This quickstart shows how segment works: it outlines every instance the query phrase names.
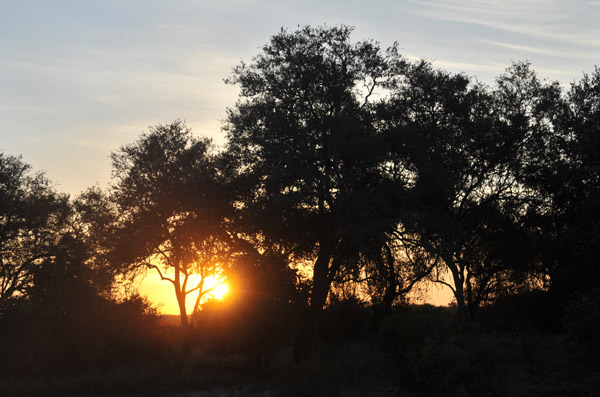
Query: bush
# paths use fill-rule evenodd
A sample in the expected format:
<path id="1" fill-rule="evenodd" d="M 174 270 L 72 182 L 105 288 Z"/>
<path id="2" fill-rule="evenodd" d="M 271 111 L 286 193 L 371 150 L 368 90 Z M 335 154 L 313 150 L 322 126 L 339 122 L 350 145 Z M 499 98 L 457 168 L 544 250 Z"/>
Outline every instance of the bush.
<path id="1" fill-rule="evenodd" d="M 141 359 L 157 351 L 156 347 L 162 344 L 158 330 L 157 319 L 152 309 L 145 299 L 135 296 L 122 302 L 116 302 L 82 289 L 51 299 L 40 300 L 34 299 L 22 300 L 2 316 L 0 328 L 0 348 L 3 352 L 2 375 L 24 379 L 42 376 L 73 374 L 106 369 L 124 362 Z"/>
<path id="2" fill-rule="evenodd" d="M 366 307 L 364 303 L 355 297 L 339 300 L 335 300 L 326 308 L 322 314 L 319 332 L 320 340 L 327 344 L 335 344 L 346 341 L 351 340 L 367 339 L 373 329 L 373 321 L 372 308 Z"/>
<path id="3" fill-rule="evenodd" d="M 478 315 L 478 324 L 483 330 L 490 331 L 517 331 L 521 330 L 528 331 L 535 331 L 545 333 L 558 333 L 564 331 L 561 315 L 562 310 L 559 305 L 549 292 L 538 290 L 507 296 L 500 298 L 492 304 L 482 307 Z"/>
<path id="4" fill-rule="evenodd" d="M 213 301 L 204 305 L 195 322 L 197 339 L 207 346 L 211 352 L 222 354 L 240 353 L 246 355 L 254 364 L 263 365 L 280 349 L 291 346 L 299 321 L 298 310 L 292 305 L 263 297 L 252 299 L 229 299 L 223 302 Z"/>

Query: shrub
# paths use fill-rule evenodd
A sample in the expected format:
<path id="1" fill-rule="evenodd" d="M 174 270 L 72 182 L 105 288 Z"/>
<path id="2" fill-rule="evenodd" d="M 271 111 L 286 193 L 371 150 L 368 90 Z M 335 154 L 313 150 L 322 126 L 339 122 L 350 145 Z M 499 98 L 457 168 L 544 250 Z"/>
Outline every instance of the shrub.
<path id="1" fill-rule="evenodd" d="M 549 292 L 538 290 L 502 297 L 493 303 L 481 308 L 478 317 L 478 325 L 484 330 L 508 331 L 531 330 L 546 333 L 555 333 L 562 332 L 564 329 L 561 318 L 561 308 Z"/>

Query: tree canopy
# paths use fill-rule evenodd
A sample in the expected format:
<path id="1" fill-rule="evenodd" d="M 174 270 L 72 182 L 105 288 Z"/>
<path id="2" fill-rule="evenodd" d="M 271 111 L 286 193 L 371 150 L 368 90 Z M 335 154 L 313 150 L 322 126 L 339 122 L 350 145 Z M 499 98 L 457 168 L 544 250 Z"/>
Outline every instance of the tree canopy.
<path id="1" fill-rule="evenodd" d="M 283 30 L 270 41 L 249 65 L 244 63 L 234 69 L 229 83 L 239 85 L 241 99 L 230 111 L 225 129 L 228 136 L 227 159 L 233 164 L 236 176 L 251 180 L 243 209 L 253 221 L 258 232 L 272 244 L 280 244 L 290 251 L 298 262 L 311 263 L 313 275 L 310 305 L 318 312 L 325 304 L 332 280 L 344 265 L 351 263 L 339 260 L 373 229 L 384 227 L 373 223 L 379 217 L 375 208 L 382 199 L 374 193 L 380 182 L 378 172 L 379 163 L 373 103 L 374 94 L 403 61 L 394 48 L 385 53 L 374 41 L 350 42 L 351 28 L 343 26 L 338 28 L 306 28 L 293 32 Z M 265 212 L 277 216 L 264 216 Z"/>
<path id="2" fill-rule="evenodd" d="M 194 313 L 198 310 L 202 296 L 209 291 L 203 287 L 208 276 L 217 276 L 227 260 L 226 234 L 224 228 L 226 214 L 221 210 L 228 204 L 219 185 L 218 176 L 209 140 L 195 138 L 180 120 L 167 125 L 160 125 L 143 134 L 137 142 L 123 147 L 112 155 L 114 173 L 117 183 L 114 187 L 111 199 L 116 203 L 119 219 L 115 226 L 112 257 L 124 272 L 151 269 L 173 285 L 180 311 L 182 326 L 188 326 L 186 296 L 196 291 L 198 296 L 194 305 Z M 201 276 L 192 286 L 193 275 Z"/>
<path id="3" fill-rule="evenodd" d="M 55 250 L 66 226 L 69 213 L 66 196 L 54 191 L 42 173 L 31 173 L 30 166 L 17 157 L 11 156 L 0 152 L 0 307 L 13 297 L 26 295 L 28 288 L 32 286 L 35 272 L 43 263 L 53 259 L 56 254 Z"/>

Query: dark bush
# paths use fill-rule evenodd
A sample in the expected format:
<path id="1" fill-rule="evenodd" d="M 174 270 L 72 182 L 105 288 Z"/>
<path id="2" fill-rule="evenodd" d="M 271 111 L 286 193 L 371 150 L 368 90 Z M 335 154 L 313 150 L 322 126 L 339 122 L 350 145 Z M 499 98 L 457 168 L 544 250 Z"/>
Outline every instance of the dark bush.
<path id="1" fill-rule="evenodd" d="M 483 330 L 490 331 L 508 331 L 529 330 L 546 333 L 555 333 L 562 332 L 564 329 L 561 318 L 562 311 L 560 306 L 549 292 L 536 290 L 515 295 L 511 295 L 500 298 L 495 302 L 481 308 L 478 317 L 478 324 Z"/>
<path id="2" fill-rule="evenodd" d="M 320 325 L 319 334 L 321 341 L 330 344 L 334 344 L 351 340 L 368 339 L 374 327 L 373 322 L 372 308 L 367 306 L 357 298 L 352 297 L 340 300 L 334 300 L 324 311 L 321 315 L 322 317 Z"/>
<path id="3" fill-rule="evenodd" d="M 600 288 L 597 288 L 584 295 L 578 297 L 568 304 L 565 311 L 564 321 L 566 329 L 573 341 L 584 346 L 597 363 L 600 364 L 600 325 Z"/>
<path id="4" fill-rule="evenodd" d="M 84 289 L 67 292 L 61 297 L 43 300 L 32 299 L 16 301 L 11 311 L 6 311 L 0 320 L 0 347 L 3 357 L 1 370 L 3 375 L 25 379 L 43 376 L 73 374 L 106 369 L 125 362 L 141 359 L 157 352 L 157 346 L 161 346 L 162 342 L 156 317 L 153 310 L 145 299 L 135 296 L 121 302 L 116 302 Z"/>

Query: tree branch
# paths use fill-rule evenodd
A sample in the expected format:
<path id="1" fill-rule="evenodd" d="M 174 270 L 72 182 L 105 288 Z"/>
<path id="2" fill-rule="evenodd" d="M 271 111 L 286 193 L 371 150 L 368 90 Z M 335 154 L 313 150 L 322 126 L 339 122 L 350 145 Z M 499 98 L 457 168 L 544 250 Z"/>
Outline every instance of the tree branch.
<path id="1" fill-rule="evenodd" d="M 165 276 L 164 276 L 162 272 L 158 266 L 145 261 L 144 264 L 149 268 L 154 269 L 156 270 L 163 281 L 168 281 L 175 285 L 175 281 L 172 279 Z"/>

